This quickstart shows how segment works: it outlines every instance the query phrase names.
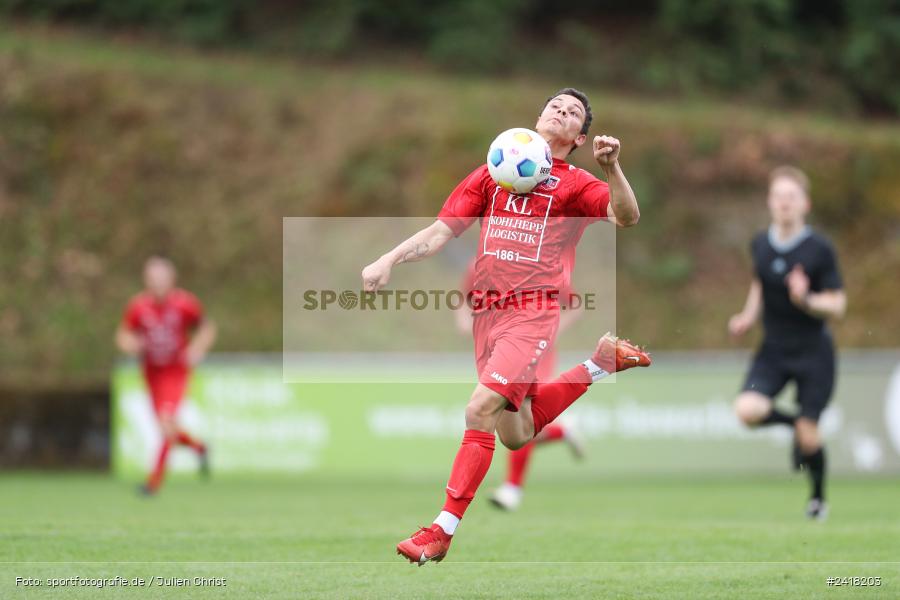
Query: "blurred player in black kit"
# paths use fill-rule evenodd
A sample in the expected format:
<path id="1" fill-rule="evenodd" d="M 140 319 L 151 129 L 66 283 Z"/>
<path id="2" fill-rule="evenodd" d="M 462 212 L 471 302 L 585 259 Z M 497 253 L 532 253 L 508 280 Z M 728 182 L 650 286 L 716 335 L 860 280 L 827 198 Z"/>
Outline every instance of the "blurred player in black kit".
<path id="1" fill-rule="evenodd" d="M 846 307 L 846 299 L 834 249 L 829 240 L 806 224 L 805 219 L 810 209 L 809 182 L 804 172 L 792 167 L 779 167 L 770 174 L 768 204 L 772 219 L 771 227 L 754 237 L 751 247 L 754 266 L 754 276 L 744 309 L 729 320 L 730 334 L 739 338 L 763 315 L 764 339 L 753 360 L 741 392 L 735 402 L 735 411 L 742 422 L 751 427 L 785 423 L 795 429 L 795 466 L 807 468 L 813 488 L 807 508 L 807 517 L 823 520 L 827 513 L 824 491 L 826 460 L 817 421 L 831 398 L 835 377 L 835 354 L 827 319 L 843 317 Z M 776 409 L 772 401 L 791 379 L 796 383 L 799 414 L 789 415 Z"/>

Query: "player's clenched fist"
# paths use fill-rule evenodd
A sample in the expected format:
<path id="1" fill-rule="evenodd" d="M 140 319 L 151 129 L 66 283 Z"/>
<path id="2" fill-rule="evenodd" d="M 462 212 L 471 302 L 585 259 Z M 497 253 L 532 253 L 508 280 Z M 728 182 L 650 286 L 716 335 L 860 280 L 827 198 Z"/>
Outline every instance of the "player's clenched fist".
<path id="1" fill-rule="evenodd" d="M 792 303 L 801 308 L 806 307 L 809 291 L 810 281 L 803 268 L 802 264 L 798 263 L 791 270 L 785 278 L 785 282 L 788 288 L 790 299 Z"/>
<path id="2" fill-rule="evenodd" d="M 732 316 L 729 321 L 728 324 L 729 333 L 735 337 L 741 337 L 752 327 L 755 321 L 754 318 L 743 313 L 739 313 Z"/>
<path id="3" fill-rule="evenodd" d="M 620 142 L 617 138 L 610 136 L 603 135 L 601 136 L 595 136 L 593 142 L 593 152 L 595 160 L 602 166 L 611 166 L 617 161 L 620 150 Z"/>
<path id="4" fill-rule="evenodd" d="M 382 259 L 380 259 L 367 266 L 362 270 L 363 290 L 371 292 L 377 291 L 389 282 L 391 271 L 391 265 Z"/>

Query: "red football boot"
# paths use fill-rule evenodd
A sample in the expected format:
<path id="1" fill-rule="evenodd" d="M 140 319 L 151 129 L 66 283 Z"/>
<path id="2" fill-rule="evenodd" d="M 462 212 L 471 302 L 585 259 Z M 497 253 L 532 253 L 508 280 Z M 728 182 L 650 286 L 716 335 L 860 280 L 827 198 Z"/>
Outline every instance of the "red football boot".
<path id="1" fill-rule="evenodd" d="M 651 365 L 651 356 L 640 347 L 633 344 L 628 339 L 620 339 L 607 332 L 598 342 L 597 348 L 591 359 L 595 364 L 610 373 L 622 371 L 635 367 L 646 367 Z"/>
<path id="2" fill-rule="evenodd" d="M 429 561 L 440 562 L 446 555 L 453 537 L 446 534 L 439 525 L 434 524 L 429 528 L 421 528 L 409 538 L 397 544 L 397 553 L 403 555 L 411 562 L 421 566 Z"/>

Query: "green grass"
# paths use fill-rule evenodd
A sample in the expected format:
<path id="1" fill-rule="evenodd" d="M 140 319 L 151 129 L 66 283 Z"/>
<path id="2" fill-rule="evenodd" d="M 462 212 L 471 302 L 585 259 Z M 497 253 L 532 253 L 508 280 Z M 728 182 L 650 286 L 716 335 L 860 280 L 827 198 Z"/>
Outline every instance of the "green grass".
<path id="1" fill-rule="evenodd" d="M 900 496 L 896 482 L 885 480 L 840 480 L 832 484 L 832 517 L 825 523 L 809 523 L 801 517 L 805 484 L 795 478 L 739 480 L 618 479 L 582 481 L 536 477 L 518 514 L 499 514 L 479 496 L 464 521 L 446 561 L 415 569 L 393 554 L 393 545 L 439 509 L 443 481 L 345 480 L 329 477 L 213 481 L 207 484 L 175 479 L 154 499 L 138 498 L 130 486 L 102 476 L 18 474 L 0 477 L 4 492 L 0 510 L 0 598 L 31 598 L 449 598 L 807 598 L 834 597 L 896 598 L 900 593 L 900 567 L 897 541 L 900 537 Z M 16 588 L 15 577 L 224 577 L 227 587 L 76 589 Z M 826 577 L 881 576 L 879 588 L 826 587 Z M 496 464 L 488 483 L 493 486 L 500 471 Z"/>

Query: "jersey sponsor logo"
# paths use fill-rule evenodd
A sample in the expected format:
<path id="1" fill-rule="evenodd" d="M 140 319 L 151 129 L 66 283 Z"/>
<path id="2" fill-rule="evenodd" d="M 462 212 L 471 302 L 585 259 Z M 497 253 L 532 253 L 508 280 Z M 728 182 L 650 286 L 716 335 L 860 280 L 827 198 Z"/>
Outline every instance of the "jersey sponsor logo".
<path id="1" fill-rule="evenodd" d="M 527 205 L 529 198 L 527 195 L 521 196 L 510 194 L 508 197 L 504 210 L 513 212 L 521 215 L 528 216 L 532 216 L 532 211 L 527 209 Z"/>
<path id="2" fill-rule="evenodd" d="M 535 192 L 524 195 L 508 193 L 497 186 L 492 199 L 491 208 L 483 238 L 483 254 L 494 256 L 501 260 L 516 262 L 523 261 L 539 262 L 544 235 L 554 196 Z"/>
<path id="3" fill-rule="evenodd" d="M 491 373 L 491 378 L 492 378 L 500 383 L 504 385 L 508 385 L 508 379 L 499 374 L 499 373 L 495 371 Z"/>

